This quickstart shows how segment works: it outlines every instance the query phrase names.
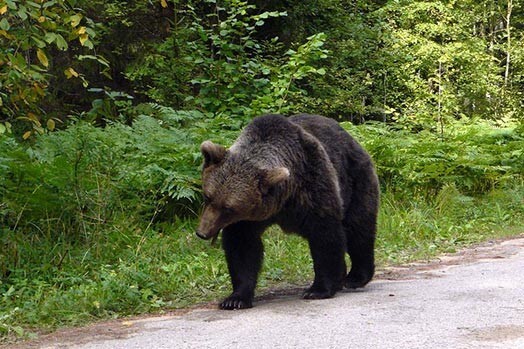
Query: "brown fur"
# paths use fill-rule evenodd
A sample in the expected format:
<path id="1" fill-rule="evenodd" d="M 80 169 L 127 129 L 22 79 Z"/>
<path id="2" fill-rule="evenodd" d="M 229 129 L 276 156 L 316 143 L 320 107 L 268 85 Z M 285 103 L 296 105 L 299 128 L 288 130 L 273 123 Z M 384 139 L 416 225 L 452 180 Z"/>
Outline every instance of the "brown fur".
<path id="1" fill-rule="evenodd" d="M 363 287 L 374 274 L 374 246 L 378 200 L 378 182 L 371 160 L 365 151 L 334 120 L 312 115 L 300 115 L 289 118 L 277 115 L 266 115 L 255 119 L 246 127 L 232 147 L 228 150 L 209 141 L 204 142 L 201 147 L 204 158 L 203 174 L 203 188 L 205 203 L 197 234 L 205 240 L 214 237 L 223 229 L 223 244 L 233 285 L 233 294 L 221 303 L 222 309 L 237 309 L 251 306 L 263 254 L 261 234 L 267 226 L 277 223 L 286 231 L 298 233 L 308 240 L 314 264 L 315 278 L 313 284 L 304 294 L 304 298 L 325 298 L 333 296 L 343 285 L 347 287 Z M 345 251 L 349 253 L 352 263 L 351 272 L 347 274 L 343 255 Z"/>

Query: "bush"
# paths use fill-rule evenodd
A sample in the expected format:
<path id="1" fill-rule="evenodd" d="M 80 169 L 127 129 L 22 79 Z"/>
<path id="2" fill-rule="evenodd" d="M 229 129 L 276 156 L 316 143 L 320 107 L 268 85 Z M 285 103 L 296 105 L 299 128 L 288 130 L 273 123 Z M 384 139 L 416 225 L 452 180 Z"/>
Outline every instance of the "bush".
<path id="1" fill-rule="evenodd" d="M 471 193 L 482 194 L 494 188 L 522 178 L 524 171 L 524 133 L 514 125 L 499 127 L 489 123 L 480 121 L 474 124 L 455 123 L 444 137 L 428 131 L 414 133 L 399 129 L 395 126 L 379 123 L 372 123 L 360 126 L 343 123 L 344 127 L 359 139 L 375 160 L 383 186 L 391 189 L 424 192 L 433 195 L 446 185 L 455 185 L 459 190 Z"/>
<path id="2" fill-rule="evenodd" d="M 199 112 L 175 112 L 168 109 L 150 106 L 151 115 L 139 115 L 132 125 L 112 124 L 103 129 L 81 122 L 75 124 L 65 130 L 39 137 L 29 149 L 4 136 L 0 145 L 0 174 L 4 180 L 0 184 L 3 199 L 0 214 L 6 226 L 23 231 L 49 231 L 56 234 L 65 230 L 74 235 L 81 233 L 87 236 L 112 220 L 115 215 L 126 213 L 132 219 L 152 221 L 171 204 L 174 214 L 196 209 L 199 201 L 199 182 L 198 167 L 200 163 L 199 143 L 210 134 L 202 122 L 204 115 Z M 183 126 L 191 122 L 191 127 Z"/>

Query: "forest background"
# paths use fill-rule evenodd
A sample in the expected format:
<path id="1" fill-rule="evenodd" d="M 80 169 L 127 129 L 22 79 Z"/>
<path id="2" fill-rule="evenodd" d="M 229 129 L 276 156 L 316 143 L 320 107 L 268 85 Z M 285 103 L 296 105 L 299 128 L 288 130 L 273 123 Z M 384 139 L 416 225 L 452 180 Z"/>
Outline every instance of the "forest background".
<path id="1" fill-rule="evenodd" d="M 227 270 L 220 248 L 200 242 L 193 233 L 201 202 L 198 146 L 206 138 L 229 146 L 251 118 L 264 113 L 317 113 L 336 119 L 370 151 L 376 163 L 383 191 L 377 246 L 379 266 L 422 259 L 478 241 L 522 233 L 524 217 L 524 5 L 516 1 L 472 0 L 284 0 L 153 0 L 147 1 L 89 0 L 0 0 L 0 338 L 4 341 L 30 337 L 42 331 L 96 320 L 181 307 L 222 297 L 229 289 Z M 313 271 L 305 242 L 275 229 L 265 235 L 266 261 L 259 283 L 261 292 L 270 288 L 305 284 Z"/>

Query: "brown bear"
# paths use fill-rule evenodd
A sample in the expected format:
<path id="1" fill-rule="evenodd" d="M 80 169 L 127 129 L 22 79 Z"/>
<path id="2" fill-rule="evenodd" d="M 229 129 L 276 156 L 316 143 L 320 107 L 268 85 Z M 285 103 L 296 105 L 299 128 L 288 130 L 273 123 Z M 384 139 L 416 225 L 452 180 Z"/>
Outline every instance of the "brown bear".
<path id="1" fill-rule="evenodd" d="M 290 117 L 270 114 L 257 117 L 245 128 L 232 146 L 228 149 L 208 141 L 202 142 L 201 149 L 204 159 L 202 175 L 204 200 L 204 208 L 196 234 L 203 239 L 214 238 L 222 229 L 223 233 L 222 243 L 232 283 L 233 293 L 219 304 L 221 309 L 239 309 L 252 307 L 254 292 L 263 257 L 262 233 L 270 225 L 277 224 L 286 232 L 294 232 L 307 239 L 314 264 L 314 283 L 302 294 L 305 299 L 321 299 L 331 297 L 344 286 L 348 288 L 362 287 L 370 281 L 374 273 L 374 248 L 377 214 L 379 203 L 379 185 L 371 158 L 359 144 L 334 120 L 320 116 L 303 114 Z M 345 252 L 349 254 L 351 261 L 351 271 L 346 275 Z"/>

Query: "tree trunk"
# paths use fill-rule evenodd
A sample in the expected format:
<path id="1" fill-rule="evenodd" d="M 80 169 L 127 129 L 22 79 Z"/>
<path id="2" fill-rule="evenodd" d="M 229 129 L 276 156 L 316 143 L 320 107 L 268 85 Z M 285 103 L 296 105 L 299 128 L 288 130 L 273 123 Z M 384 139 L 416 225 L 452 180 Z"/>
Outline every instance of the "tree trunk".
<path id="1" fill-rule="evenodd" d="M 507 87 L 509 76 L 510 63 L 511 55 L 510 50 L 511 52 L 511 27 L 510 22 L 513 5 L 512 7 L 512 0 L 508 0 L 507 6 L 506 29 L 507 38 L 506 57 L 506 63 L 504 79 L 504 86 Z"/>

